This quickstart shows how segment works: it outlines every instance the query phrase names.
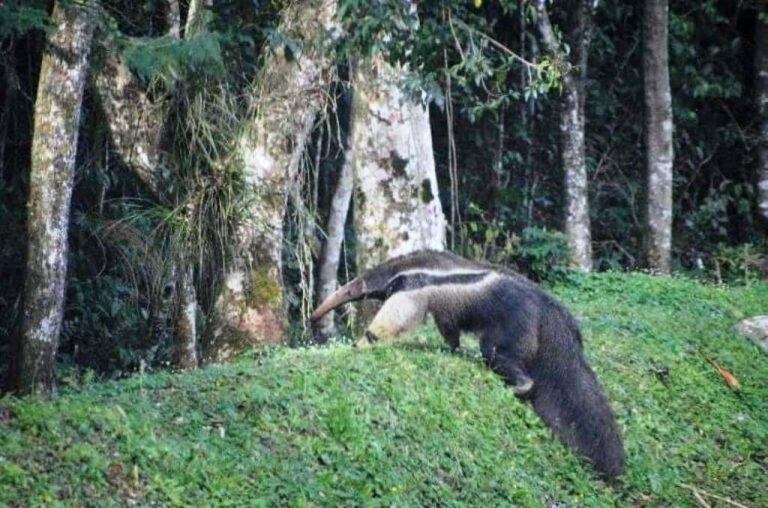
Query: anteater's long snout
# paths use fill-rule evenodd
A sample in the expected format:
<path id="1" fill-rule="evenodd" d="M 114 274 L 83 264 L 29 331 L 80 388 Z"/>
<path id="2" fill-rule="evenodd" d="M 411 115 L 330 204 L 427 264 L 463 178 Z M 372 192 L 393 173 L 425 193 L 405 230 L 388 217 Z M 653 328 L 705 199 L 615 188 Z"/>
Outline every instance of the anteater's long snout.
<path id="1" fill-rule="evenodd" d="M 329 312 L 346 303 L 364 298 L 366 295 L 366 285 L 363 279 L 357 278 L 340 288 L 323 301 L 315 310 L 311 316 L 312 321 L 317 320 Z"/>

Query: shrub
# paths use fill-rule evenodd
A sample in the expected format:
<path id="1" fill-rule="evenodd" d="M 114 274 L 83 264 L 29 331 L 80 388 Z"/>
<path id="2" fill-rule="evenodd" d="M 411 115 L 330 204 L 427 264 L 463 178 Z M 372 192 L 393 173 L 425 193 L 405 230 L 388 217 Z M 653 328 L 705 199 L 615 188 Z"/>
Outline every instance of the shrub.
<path id="1" fill-rule="evenodd" d="M 553 282 L 565 279 L 569 272 L 568 266 L 569 254 L 566 235 L 560 232 L 537 226 L 525 227 L 519 234 L 503 229 L 503 223 L 470 221 L 461 226 L 461 244 L 460 253 L 467 257 L 507 266 L 523 273 L 534 280 Z"/>

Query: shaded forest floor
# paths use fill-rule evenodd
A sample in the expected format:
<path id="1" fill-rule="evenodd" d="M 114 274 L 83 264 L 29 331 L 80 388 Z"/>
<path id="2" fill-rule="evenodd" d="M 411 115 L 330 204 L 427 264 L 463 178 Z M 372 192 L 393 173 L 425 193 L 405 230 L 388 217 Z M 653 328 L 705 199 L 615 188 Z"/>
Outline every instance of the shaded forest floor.
<path id="1" fill-rule="evenodd" d="M 706 286 L 684 278 L 652 278 L 641 274 L 584 276 L 553 289 L 582 319 L 588 356 L 608 391 L 624 433 L 628 456 L 627 474 L 611 486 L 595 478 L 587 466 L 551 438 L 534 413 L 482 365 L 476 343 L 469 341 L 461 354 L 447 353 L 431 328 L 400 344 L 356 351 L 347 346 L 265 352 L 235 364 L 182 374 L 163 373 L 65 390 L 56 401 L 0 399 L 0 505 L 122 505 L 126 504 L 199 505 L 485 505 L 512 504 L 528 506 L 625 505 L 696 505 L 696 496 L 713 506 L 725 506 L 720 496 L 751 506 L 768 506 L 768 356 L 733 333 L 733 325 L 743 317 L 768 312 L 768 284 L 731 288 Z M 743 388 L 739 394 L 728 388 L 709 360 L 725 366 L 739 378 Z"/>

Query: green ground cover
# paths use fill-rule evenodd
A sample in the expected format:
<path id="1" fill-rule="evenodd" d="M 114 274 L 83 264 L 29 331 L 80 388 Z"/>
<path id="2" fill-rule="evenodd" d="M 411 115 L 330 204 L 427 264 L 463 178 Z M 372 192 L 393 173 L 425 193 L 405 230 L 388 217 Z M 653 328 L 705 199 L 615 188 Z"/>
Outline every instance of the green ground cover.
<path id="1" fill-rule="evenodd" d="M 640 274 L 602 274 L 578 277 L 551 290 L 572 308 L 583 324 L 587 354 L 607 390 L 624 433 L 629 463 L 624 478 L 610 485 L 598 480 L 586 464 L 551 438 L 535 414 L 482 365 L 476 345 L 470 341 L 459 355 L 445 350 L 431 327 L 401 343 L 358 352 L 347 346 L 262 352 L 234 364 L 181 374 L 163 373 L 63 390 L 55 401 L 0 399 L 0 505 L 57 505 L 106 506 L 127 504 L 269 506 L 356 505 L 527 506 L 696 505 L 696 495 L 713 506 L 726 506 L 719 496 L 751 506 L 768 506 L 768 356 L 733 332 L 734 324 L 746 316 L 768 313 L 768 284 L 729 288 L 704 285 L 685 278 L 653 278 Z M 737 393 L 724 383 L 711 360 L 733 372 L 743 387 Z"/>

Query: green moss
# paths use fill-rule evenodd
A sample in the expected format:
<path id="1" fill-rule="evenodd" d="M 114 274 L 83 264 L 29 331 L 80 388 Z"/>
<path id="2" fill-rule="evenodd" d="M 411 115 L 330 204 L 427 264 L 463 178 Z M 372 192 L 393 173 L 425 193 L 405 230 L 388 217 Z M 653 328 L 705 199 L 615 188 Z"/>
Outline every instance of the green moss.
<path id="1" fill-rule="evenodd" d="M 251 285 L 248 297 L 248 306 L 256 308 L 263 306 L 276 307 L 280 305 L 282 300 L 282 290 L 279 278 L 270 273 L 270 270 L 263 265 L 252 270 L 252 274 Z"/>
<path id="2" fill-rule="evenodd" d="M 431 184 L 429 179 L 425 178 L 421 183 L 421 191 L 420 196 L 423 203 L 427 204 L 431 203 L 434 199 L 434 193 L 433 195 Z"/>
<path id="3" fill-rule="evenodd" d="M 365 192 L 358 188 L 358 189 L 355 190 L 355 195 L 354 199 L 356 204 L 356 208 L 364 210 L 366 205 L 366 197 Z"/>

